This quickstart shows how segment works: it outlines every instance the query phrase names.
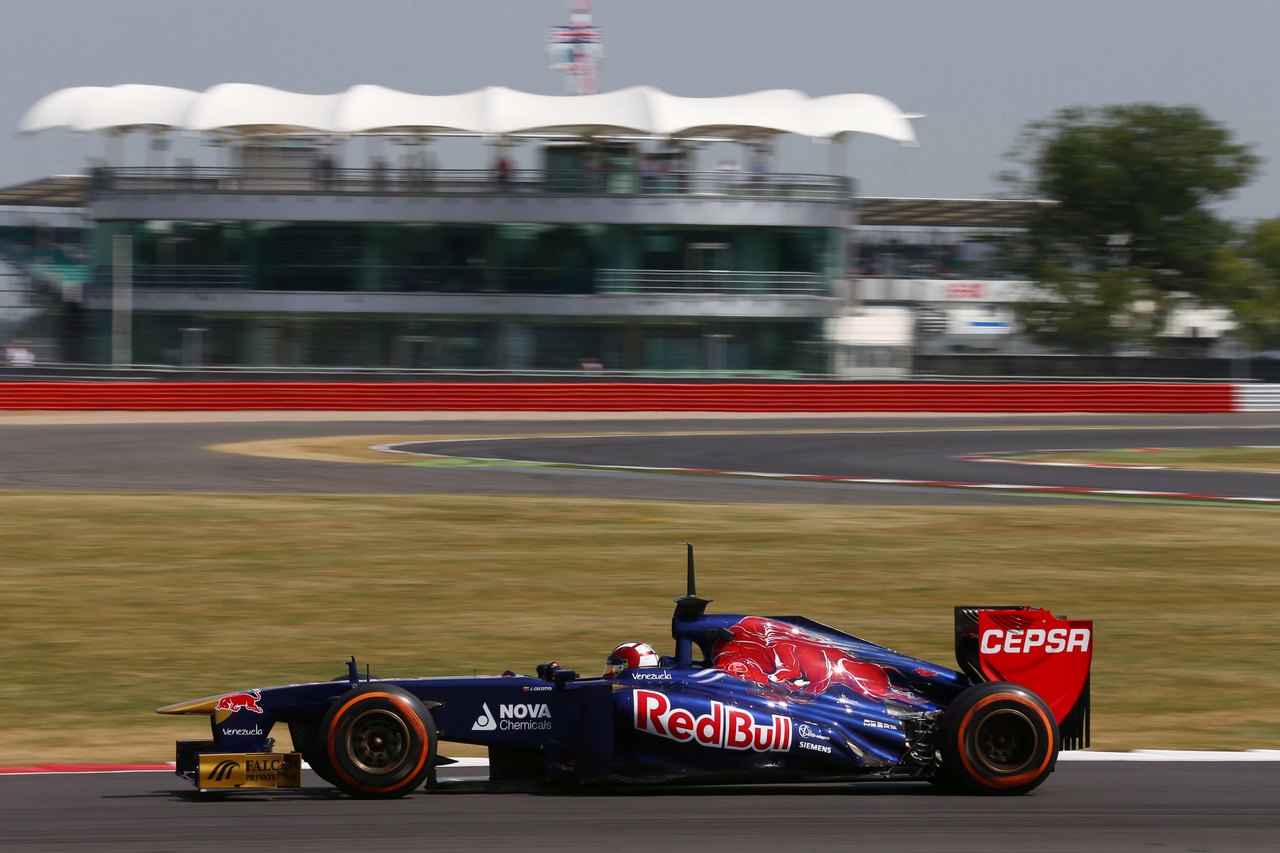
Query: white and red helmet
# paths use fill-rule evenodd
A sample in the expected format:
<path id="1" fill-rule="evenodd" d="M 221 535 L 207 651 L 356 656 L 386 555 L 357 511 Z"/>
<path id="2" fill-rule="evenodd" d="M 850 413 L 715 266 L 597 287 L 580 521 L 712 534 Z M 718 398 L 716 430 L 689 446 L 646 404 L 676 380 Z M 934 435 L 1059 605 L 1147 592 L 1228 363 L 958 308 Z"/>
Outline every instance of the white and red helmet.
<path id="1" fill-rule="evenodd" d="M 629 669 L 658 666 L 660 662 L 657 652 L 648 644 L 640 642 L 624 642 L 616 647 L 607 659 L 604 677 L 610 679 L 614 678 L 621 672 Z"/>

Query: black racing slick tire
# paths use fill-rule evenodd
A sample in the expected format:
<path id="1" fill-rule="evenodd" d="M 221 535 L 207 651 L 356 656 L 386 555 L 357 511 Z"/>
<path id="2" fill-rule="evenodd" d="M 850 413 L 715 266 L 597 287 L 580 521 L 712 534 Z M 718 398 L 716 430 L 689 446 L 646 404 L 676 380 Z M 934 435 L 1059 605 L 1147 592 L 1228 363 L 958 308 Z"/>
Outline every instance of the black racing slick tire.
<path id="1" fill-rule="evenodd" d="M 945 776 L 969 792 L 991 795 L 1010 795 L 1028 793 L 1042 783 L 1054 769 L 1060 745 L 1059 730 L 1052 713 L 1043 700 L 1027 688 L 1007 682 L 989 682 L 967 688 L 947 709 L 943 717 L 941 751 Z"/>
<path id="2" fill-rule="evenodd" d="M 319 731 L 319 720 L 312 718 L 311 719 L 290 721 L 288 725 L 291 738 L 295 750 L 301 752 L 303 759 L 314 773 L 326 782 L 336 787 L 338 783 L 322 746 Z"/>
<path id="3" fill-rule="evenodd" d="M 323 718 L 319 730 L 324 754 L 335 785 L 350 796 L 360 798 L 394 798 L 406 795 L 424 782 L 434 768 L 438 737 L 432 717 L 422 702 L 406 690 L 393 685 L 369 683 L 355 687 L 334 702 Z"/>

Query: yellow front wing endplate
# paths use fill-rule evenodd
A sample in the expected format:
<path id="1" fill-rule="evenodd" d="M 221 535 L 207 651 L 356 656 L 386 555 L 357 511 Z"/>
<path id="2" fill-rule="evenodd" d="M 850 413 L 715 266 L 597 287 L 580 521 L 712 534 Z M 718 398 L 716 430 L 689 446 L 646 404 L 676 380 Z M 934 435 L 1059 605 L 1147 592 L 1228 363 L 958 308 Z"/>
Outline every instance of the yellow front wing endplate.
<path id="1" fill-rule="evenodd" d="M 200 790 L 297 788 L 301 786 L 301 754 L 296 752 L 282 753 L 206 753 L 199 756 L 197 786 Z"/>

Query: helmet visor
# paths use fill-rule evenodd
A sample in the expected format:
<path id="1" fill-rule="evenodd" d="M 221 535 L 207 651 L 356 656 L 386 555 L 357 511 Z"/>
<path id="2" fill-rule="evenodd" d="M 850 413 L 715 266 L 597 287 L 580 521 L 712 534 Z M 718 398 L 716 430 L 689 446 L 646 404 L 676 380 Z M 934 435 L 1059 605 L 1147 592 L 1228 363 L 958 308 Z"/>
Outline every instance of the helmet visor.
<path id="1" fill-rule="evenodd" d="M 606 665 L 604 673 L 605 679 L 614 679 L 619 674 L 628 668 L 628 664 L 626 660 L 616 655 L 610 655 L 606 660 Z"/>

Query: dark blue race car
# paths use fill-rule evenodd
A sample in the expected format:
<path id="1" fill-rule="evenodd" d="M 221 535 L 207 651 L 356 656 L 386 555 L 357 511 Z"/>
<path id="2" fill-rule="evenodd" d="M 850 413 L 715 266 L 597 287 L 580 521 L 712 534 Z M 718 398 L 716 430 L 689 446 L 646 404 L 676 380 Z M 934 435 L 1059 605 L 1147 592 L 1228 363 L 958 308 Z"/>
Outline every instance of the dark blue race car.
<path id="1" fill-rule="evenodd" d="M 660 656 L 641 643 L 619 645 L 604 676 L 585 678 L 547 663 L 536 677 L 514 674 L 472 677 L 368 678 L 351 659 L 346 677 L 332 681 L 268 687 L 168 705 L 157 713 L 209 715 L 211 739 L 178 742 L 176 772 L 202 790 L 299 787 L 303 760 L 324 779 L 353 797 L 398 797 L 435 782 L 441 741 L 487 746 L 494 787 L 511 780 L 566 786 L 655 783 L 927 780 L 962 791 L 1014 795 L 1035 789 L 1053 770 L 1060 750 L 1083 748 L 1088 742 L 1092 622 L 1064 619 L 1032 606 L 955 608 L 956 670 L 919 660 L 802 617 L 706 614 L 708 601 L 696 595 L 691 548 L 686 595 L 677 599 L 673 620 L 674 656 Z M 275 751 L 271 734 L 277 724 L 287 725 L 295 752 Z"/>

